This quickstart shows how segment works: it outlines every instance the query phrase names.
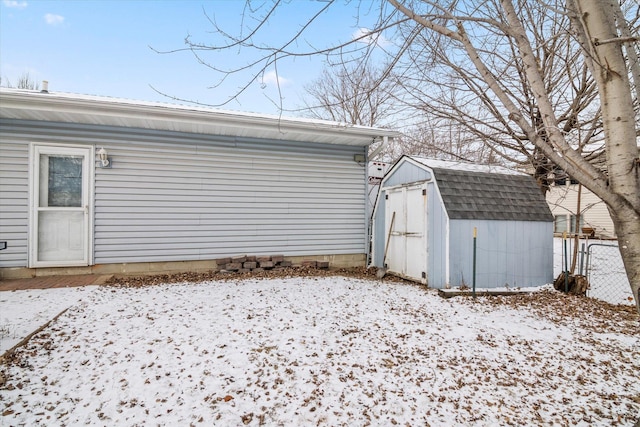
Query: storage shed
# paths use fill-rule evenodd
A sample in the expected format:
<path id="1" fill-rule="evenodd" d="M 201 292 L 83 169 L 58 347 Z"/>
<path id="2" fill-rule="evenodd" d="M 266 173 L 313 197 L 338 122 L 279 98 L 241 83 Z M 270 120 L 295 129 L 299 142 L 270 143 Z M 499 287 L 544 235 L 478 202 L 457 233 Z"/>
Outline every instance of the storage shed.
<path id="1" fill-rule="evenodd" d="M 476 286 L 482 288 L 538 286 L 553 282 L 553 218 L 538 186 L 532 177 L 505 168 L 404 156 L 389 171 L 382 180 L 380 192 L 373 216 L 372 266 L 386 267 L 388 272 L 426 284 L 433 288 L 464 285 L 471 286 L 473 278 L 473 247 L 474 229 L 477 230 L 476 253 Z"/>
<path id="2" fill-rule="evenodd" d="M 278 254 L 295 263 L 304 260 L 324 260 L 335 266 L 365 265 L 368 250 L 367 149 L 373 141 L 395 137 L 394 131 L 322 121 L 232 112 L 197 107 L 135 101 L 102 97 L 0 88 L 0 241 L 8 247 L 0 252 L 0 277 L 20 277 L 38 274 L 85 273 L 146 273 L 182 270 L 208 270 L 216 267 L 215 259 L 233 256 Z"/>

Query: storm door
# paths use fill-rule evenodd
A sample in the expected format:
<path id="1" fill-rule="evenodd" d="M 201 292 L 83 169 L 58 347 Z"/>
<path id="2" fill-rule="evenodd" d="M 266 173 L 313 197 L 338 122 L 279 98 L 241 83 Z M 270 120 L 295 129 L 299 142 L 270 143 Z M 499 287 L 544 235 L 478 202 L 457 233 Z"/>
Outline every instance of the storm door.
<path id="1" fill-rule="evenodd" d="M 92 148 L 62 146 L 34 145 L 32 153 L 30 253 L 30 267 L 87 266 L 90 260 L 89 228 L 91 192 L 90 187 L 91 182 L 90 177 L 93 171 L 92 164 Z"/>

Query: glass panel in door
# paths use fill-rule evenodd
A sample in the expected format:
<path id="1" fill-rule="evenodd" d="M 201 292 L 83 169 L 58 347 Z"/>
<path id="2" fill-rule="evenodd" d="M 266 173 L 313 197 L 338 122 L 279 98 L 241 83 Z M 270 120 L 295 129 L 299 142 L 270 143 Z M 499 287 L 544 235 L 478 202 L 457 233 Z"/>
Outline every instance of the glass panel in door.
<path id="1" fill-rule="evenodd" d="M 82 171 L 83 157 L 79 156 L 68 156 L 41 154 L 40 159 L 41 193 L 39 207 L 82 207 L 82 191 L 83 175 Z"/>

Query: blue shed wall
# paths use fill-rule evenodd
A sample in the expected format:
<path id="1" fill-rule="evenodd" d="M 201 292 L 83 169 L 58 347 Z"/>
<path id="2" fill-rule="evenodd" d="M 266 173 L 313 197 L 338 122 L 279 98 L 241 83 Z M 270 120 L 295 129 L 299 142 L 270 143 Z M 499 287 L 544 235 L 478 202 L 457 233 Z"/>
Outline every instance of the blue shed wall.
<path id="1" fill-rule="evenodd" d="M 447 253 L 447 227 L 448 217 L 435 184 L 432 182 L 428 184 L 427 201 L 427 236 L 428 252 L 427 283 L 430 288 L 443 288 L 447 283 L 446 257 Z"/>
<path id="2" fill-rule="evenodd" d="M 473 228 L 477 226 L 477 251 L 476 286 L 480 288 L 513 287 L 541 286 L 553 281 L 553 222 L 529 221 L 462 220 L 461 220 L 450 220 L 450 285 L 459 286 L 463 284 L 472 286 L 473 246 Z"/>

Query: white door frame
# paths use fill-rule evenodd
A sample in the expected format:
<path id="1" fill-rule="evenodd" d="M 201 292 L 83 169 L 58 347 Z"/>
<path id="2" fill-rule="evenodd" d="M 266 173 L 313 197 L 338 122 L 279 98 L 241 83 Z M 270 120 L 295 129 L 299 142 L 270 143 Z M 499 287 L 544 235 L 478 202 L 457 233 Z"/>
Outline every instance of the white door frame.
<path id="1" fill-rule="evenodd" d="M 86 266 L 93 265 L 94 244 L 93 240 L 94 230 L 94 185 L 95 163 L 95 147 L 87 145 L 57 144 L 32 142 L 30 146 L 29 173 L 29 217 L 28 240 L 28 268 Z M 40 187 L 40 154 L 53 154 L 83 156 L 84 160 L 82 168 L 83 177 L 82 186 L 82 200 L 81 207 L 75 209 L 69 208 L 57 208 L 57 210 L 72 210 L 76 212 L 80 211 L 84 212 L 83 221 L 83 239 L 85 246 L 84 254 L 82 259 L 67 261 L 38 261 L 39 212 L 49 210 L 56 210 L 56 208 L 43 208 L 39 207 Z"/>

